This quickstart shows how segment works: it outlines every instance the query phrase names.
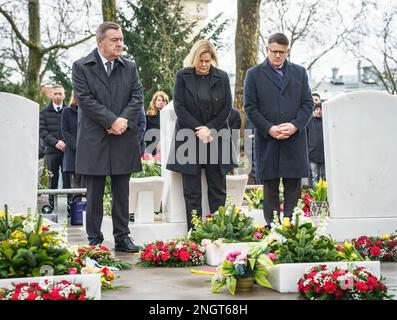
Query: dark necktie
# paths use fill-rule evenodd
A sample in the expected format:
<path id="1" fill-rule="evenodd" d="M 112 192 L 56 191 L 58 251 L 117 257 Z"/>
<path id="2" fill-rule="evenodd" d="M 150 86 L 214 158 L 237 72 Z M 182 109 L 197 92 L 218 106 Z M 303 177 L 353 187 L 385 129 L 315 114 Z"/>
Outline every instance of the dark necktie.
<path id="1" fill-rule="evenodd" d="M 111 71 L 112 73 L 111 63 L 112 62 L 108 61 L 105 63 L 106 67 L 106 72 L 108 77 L 110 77 Z"/>
<path id="2" fill-rule="evenodd" d="M 60 113 L 61 107 L 57 107 L 56 110 L 59 114 L 59 111 Z"/>

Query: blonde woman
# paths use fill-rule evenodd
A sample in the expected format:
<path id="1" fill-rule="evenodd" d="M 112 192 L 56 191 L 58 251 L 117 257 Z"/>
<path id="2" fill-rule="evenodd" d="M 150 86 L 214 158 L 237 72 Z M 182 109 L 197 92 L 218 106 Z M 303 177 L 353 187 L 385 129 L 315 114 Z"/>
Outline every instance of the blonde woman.
<path id="1" fill-rule="evenodd" d="M 227 122 L 232 106 L 231 90 L 227 73 L 217 68 L 218 60 L 215 48 L 211 42 L 204 40 L 200 40 L 194 44 L 189 54 L 184 61 L 184 68 L 178 71 L 176 77 L 173 100 L 174 108 L 177 117 L 174 140 L 174 148 L 171 148 L 167 169 L 181 173 L 182 177 L 187 218 L 188 230 L 192 228 L 191 217 L 192 210 L 196 210 L 200 218 L 202 214 L 201 170 L 205 170 L 208 187 L 208 200 L 211 213 L 217 211 L 218 207 L 225 204 L 226 196 L 226 174 L 235 167 L 231 154 L 231 140 Z M 216 139 L 215 134 L 228 135 L 227 139 Z M 178 136 L 185 136 L 184 140 Z"/>
<path id="2" fill-rule="evenodd" d="M 157 148 L 159 143 L 159 139 L 160 133 L 159 135 L 160 125 L 160 113 L 161 109 L 165 107 L 169 102 L 169 98 L 167 94 L 162 91 L 157 91 L 153 96 L 150 103 L 148 111 L 146 117 L 146 131 L 153 129 L 158 130 L 156 136 L 150 135 L 152 138 L 146 141 L 145 140 L 147 148 L 150 144 L 150 151 L 154 156 L 157 152 Z"/>

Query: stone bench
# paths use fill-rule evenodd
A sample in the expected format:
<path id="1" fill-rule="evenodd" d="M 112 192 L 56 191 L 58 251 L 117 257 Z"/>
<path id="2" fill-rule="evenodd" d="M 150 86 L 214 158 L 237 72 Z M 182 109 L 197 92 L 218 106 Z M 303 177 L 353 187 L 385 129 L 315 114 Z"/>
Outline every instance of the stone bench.
<path id="1" fill-rule="evenodd" d="M 61 225 L 67 223 L 67 214 L 68 216 L 67 207 L 67 200 L 60 202 L 59 199 L 60 196 L 64 196 L 69 194 L 76 195 L 80 194 L 85 195 L 88 189 L 85 188 L 77 188 L 73 189 L 42 189 L 38 190 L 37 194 L 38 196 L 47 194 L 48 195 L 54 195 L 54 206 L 53 215 L 57 217 L 57 223 Z M 48 216 L 49 219 L 52 220 L 49 214 Z"/>
<path id="2" fill-rule="evenodd" d="M 154 177 L 135 178 L 131 178 L 129 184 L 129 212 L 134 214 L 134 223 L 137 224 L 154 223 L 154 212 L 160 211 L 162 197 L 163 193 L 164 185 L 164 179 L 159 176 L 152 176 Z"/>

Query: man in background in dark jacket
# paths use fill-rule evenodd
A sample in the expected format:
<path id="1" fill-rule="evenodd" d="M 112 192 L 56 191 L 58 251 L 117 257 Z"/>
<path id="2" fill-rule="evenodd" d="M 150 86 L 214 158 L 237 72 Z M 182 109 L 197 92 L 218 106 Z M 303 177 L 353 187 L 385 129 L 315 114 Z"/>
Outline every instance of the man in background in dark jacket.
<path id="1" fill-rule="evenodd" d="M 60 85 L 54 85 L 51 90 L 51 101 L 47 107 L 40 112 L 40 138 L 45 142 L 45 157 L 47 164 L 47 169 L 51 172 L 50 177 L 50 189 L 57 189 L 59 181 L 59 171 L 62 170 L 64 152 L 66 145 L 63 138 L 61 128 L 61 116 L 63 109 L 67 105 L 63 103 L 66 97 L 64 88 Z M 62 173 L 63 188 L 70 188 L 70 178 L 68 174 Z M 49 203 L 52 208 L 54 208 L 54 196 L 49 194 Z"/>
<path id="2" fill-rule="evenodd" d="M 320 178 L 325 180 L 325 172 L 324 149 L 323 129 L 322 120 L 322 107 L 321 103 L 315 105 L 313 116 L 310 121 L 307 127 L 308 144 L 308 148 L 310 171 L 310 187 L 313 188 Z"/>

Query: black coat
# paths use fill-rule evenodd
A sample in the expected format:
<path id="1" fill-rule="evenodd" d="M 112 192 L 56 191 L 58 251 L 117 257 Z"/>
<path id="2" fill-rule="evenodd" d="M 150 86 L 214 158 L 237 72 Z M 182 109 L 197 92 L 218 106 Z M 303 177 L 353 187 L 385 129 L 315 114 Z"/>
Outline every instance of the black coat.
<path id="1" fill-rule="evenodd" d="M 78 111 L 77 107 L 68 107 L 63 110 L 62 115 L 62 121 L 61 125 L 63 138 L 66 144 L 66 147 L 64 151 L 63 166 L 63 172 L 67 172 L 74 173 L 75 171 L 75 161 L 76 149 L 77 131 L 78 115 Z"/>
<path id="2" fill-rule="evenodd" d="M 196 175 L 199 171 L 199 148 L 206 147 L 195 135 L 195 128 L 201 126 L 205 126 L 218 132 L 223 129 L 222 135 L 228 136 L 228 150 L 224 150 L 229 154 L 227 161 L 222 161 L 222 139 L 215 139 L 209 144 L 209 148 L 213 148 L 218 147 L 217 163 L 219 164 L 221 172 L 225 175 L 232 170 L 235 166 L 232 155 L 233 151 L 231 139 L 227 121 L 232 105 L 232 99 L 229 79 L 227 73 L 217 68 L 211 66 L 209 83 L 210 87 L 210 95 L 212 104 L 210 108 L 210 114 L 204 114 L 199 105 L 194 68 L 186 68 L 182 69 L 177 72 L 174 90 L 173 102 L 174 108 L 177 118 L 173 140 L 166 169 L 184 174 Z M 181 129 L 190 129 L 191 136 L 196 143 L 196 155 L 189 159 L 188 163 L 180 163 L 177 158 L 178 148 L 184 145 L 187 140 L 186 138 L 182 141 L 177 141 L 176 136 Z M 205 117 L 210 121 L 204 121 Z"/>
<path id="3" fill-rule="evenodd" d="M 40 121 L 39 132 L 40 138 L 44 141 L 45 149 L 45 154 L 52 154 L 63 153 L 59 150 L 55 147 L 59 140 L 63 140 L 61 128 L 61 119 L 62 113 L 66 105 L 64 104 L 60 112 L 56 112 L 53 106 L 53 102 L 50 102 L 49 105 L 40 112 Z"/>
<path id="4" fill-rule="evenodd" d="M 133 61 L 120 57 L 115 60 L 111 75 L 108 78 L 96 48 L 95 50 L 85 57 L 73 63 L 73 72 L 72 70 L 73 85 L 79 106 L 78 119 L 78 129 L 76 155 L 76 173 L 88 175 L 117 175 L 140 171 L 141 165 L 137 121 L 143 105 L 143 92 L 136 65 Z M 123 135 L 109 135 L 106 131 L 119 116 L 128 119 L 128 129 Z"/>
<path id="5" fill-rule="evenodd" d="M 322 118 L 313 116 L 310 121 L 306 129 L 307 131 L 308 142 L 309 162 L 320 163 L 324 163 L 324 146 L 323 131 L 323 127 Z"/>
<path id="6" fill-rule="evenodd" d="M 229 128 L 232 129 L 240 129 L 242 124 L 241 116 L 240 112 L 236 109 L 232 108 L 231 111 L 231 112 L 228 118 Z"/>
<path id="7" fill-rule="evenodd" d="M 244 106 L 247 116 L 255 127 L 255 155 L 257 170 L 257 176 L 258 180 L 282 178 L 298 178 L 307 177 L 309 173 L 306 131 L 305 129 L 312 113 L 313 103 L 306 70 L 301 66 L 285 61 L 284 77 L 281 87 L 276 80 L 274 72 L 266 59 L 263 63 L 251 68 L 247 72 L 244 87 Z M 287 139 L 283 140 L 274 139 L 267 133 L 271 126 L 279 124 L 289 122 L 298 128 L 297 132 Z"/>

